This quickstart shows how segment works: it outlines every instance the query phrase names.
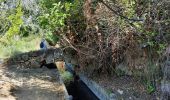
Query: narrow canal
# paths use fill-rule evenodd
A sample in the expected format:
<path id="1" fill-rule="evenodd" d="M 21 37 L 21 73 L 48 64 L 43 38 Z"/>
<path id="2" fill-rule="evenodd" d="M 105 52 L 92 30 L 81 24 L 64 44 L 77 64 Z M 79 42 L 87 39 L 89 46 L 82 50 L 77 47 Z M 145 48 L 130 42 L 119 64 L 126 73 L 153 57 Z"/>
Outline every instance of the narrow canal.
<path id="1" fill-rule="evenodd" d="M 69 94 L 70 95 L 72 95 L 73 99 L 74 100 L 99 100 L 96 95 L 92 92 L 82 80 L 73 80 L 75 81 L 71 81 L 69 85 L 67 86 L 66 87 Z"/>
<path id="2" fill-rule="evenodd" d="M 71 100 L 99 100 L 98 98 L 89 88 L 80 78 L 76 73 L 74 70 L 75 69 L 71 66 L 73 65 L 66 64 L 66 66 L 65 66 L 68 72 L 70 72 L 73 76 L 73 80 L 70 81 L 68 85 L 66 85 L 66 88 L 68 92 L 68 94 L 72 96 L 74 98 Z"/>

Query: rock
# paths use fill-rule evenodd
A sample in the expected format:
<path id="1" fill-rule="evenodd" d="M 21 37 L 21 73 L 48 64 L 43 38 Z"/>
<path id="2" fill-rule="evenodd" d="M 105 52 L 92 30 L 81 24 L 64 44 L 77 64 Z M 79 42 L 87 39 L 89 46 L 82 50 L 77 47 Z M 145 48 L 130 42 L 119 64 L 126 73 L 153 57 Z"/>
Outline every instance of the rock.
<path id="1" fill-rule="evenodd" d="M 170 61 L 166 61 L 166 65 L 169 66 L 170 66 Z"/>
<path id="2" fill-rule="evenodd" d="M 24 63 L 26 61 L 23 60 L 21 60 L 17 62 L 21 63 Z"/>
<path id="3" fill-rule="evenodd" d="M 10 65 L 11 68 L 16 68 L 20 65 L 13 64 L 15 65 Z"/>
<path id="4" fill-rule="evenodd" d="M 117 70 L 121 70 L 123 72 L 128 73 L 129 72 L 128 67 L 127 67 L 123 64 L 121 64 L 117 66 L 116 69 Z"/>
<path id="5" fill-rule="evenodd" d="M 4 63 L 3 62 L 3 59 L 0 59 L 0 64 Z"/>
<path id="6" fill-rule="evenodd" d="M 170 97 L 170 82 L 166 81 L 162 81 L 161 84 L 161 90 L 163 94 L 168 94 Z"/>
<path id="7" fill-rule="evenodd" d="M 116 98 L 116 96 L 113 92 L 112 94 L 111 92 L 110 97 L 112 99 Z"/>
<path id="8" fill-rule="evenodd" d="M 72 60 L 71 58 L 71 63 L 75 65 L 79 64 L 78 63 L 77 60 L 73 58 Z"/>
<path id="9" fill-rule="evenodd" d="M 73 100 L 73 96 L 71 95 L 69 95 L 69 100 Z"/>
<path id="10" fill-rule="evenodd" d="M 170 66 L 165 66 L 163 73 L 164 73 L 164 77 L 166 80 L 170 80 Z"/>
<path id="11" fill-rule="evenodd" d="M 25 65 L 28 66 L 30 65 L 30 62 L 26 61 L 28 62 L 25 62 Z"/>
<path id="12" fill-rule="evenodd" d="M 118 88 L 117 92 L 122 95 L 123 93 L 123 91 L 119 89 Z"/>
<path id="13" fill-rule="evenodd" d="M 59 43 L 58 42 L 55 46 L 56 48 L 60 48 L 61 47 Z"/>
<path id="14" fill-rule="evenodd" d="M 128 71 L 126 74 L 131 76 L 133 74 L 132 71 Z"/>
<path id="15" fill-rule="evenodd" d="M 38 52 L 33 52 L 28 55 L 32 57 L 37 57 L 38 56 Z"/>
<path id="16" fill-rule="evenodd" d="M 27 54 L 23 54 L 25 55 L 22 55 L 22 58 L 25 62 L 26 61 L 30 58 L 29 57 Z"/>
<path id="17" fill-rule="evenodd" d="M 17 56 L 14 58 L 14 62 L 17 61 L 15 62 L 20 61 L 23 59 L 19 56 Z"/>
<path id="18" fill-rule="evenodd" d="M 29 61 L 31 62 L 31 65 L 30 66 L 35 68 L 40 67 L 40 65 L 37 61 L 33 60 Z"/>

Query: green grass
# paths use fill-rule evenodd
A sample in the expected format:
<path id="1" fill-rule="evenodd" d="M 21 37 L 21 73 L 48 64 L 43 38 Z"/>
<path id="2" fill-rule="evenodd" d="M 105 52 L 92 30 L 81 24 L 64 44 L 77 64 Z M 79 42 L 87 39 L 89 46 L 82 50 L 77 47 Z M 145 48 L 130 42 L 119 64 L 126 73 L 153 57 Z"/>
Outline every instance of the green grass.
<path id="1" fill-rule="evenodd" d="M 9 40 L 1 38 L 0 41 L 0 58 L 8 58 L 12 56 L 17 54 L 31 51 L 36 50 L 40 49 L 39 48 L 39 44 L 41 40 L 40 36 L 36 35 L 30 35 L 30 36 L 22 38 L 19 39 L 21 40 L 13 40 L 11 39 Z"/>

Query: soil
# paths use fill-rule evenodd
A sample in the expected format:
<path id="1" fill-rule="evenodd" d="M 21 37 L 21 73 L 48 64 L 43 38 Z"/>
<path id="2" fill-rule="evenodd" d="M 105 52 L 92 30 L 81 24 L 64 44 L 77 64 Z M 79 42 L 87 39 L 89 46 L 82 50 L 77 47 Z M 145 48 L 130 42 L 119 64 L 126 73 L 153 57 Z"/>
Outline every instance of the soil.
<path id="1" fill-rule="evenodd" d="M 131 76 L 111 76 L 113 77 L 109 76 L 101 76 L 97 77 L 93 77 L 92 80 L 93 80 L 105 89 L 109 94 L 113 93 L 116 96 L 117 100 L 160 100 L 160 94 L 159 89 L 160 91 L 159 87 L 157 90 L 159 91 L 156 91 L 150 94 L 147 92 L 146 87 L 144 84 L 137 79 Z"/>

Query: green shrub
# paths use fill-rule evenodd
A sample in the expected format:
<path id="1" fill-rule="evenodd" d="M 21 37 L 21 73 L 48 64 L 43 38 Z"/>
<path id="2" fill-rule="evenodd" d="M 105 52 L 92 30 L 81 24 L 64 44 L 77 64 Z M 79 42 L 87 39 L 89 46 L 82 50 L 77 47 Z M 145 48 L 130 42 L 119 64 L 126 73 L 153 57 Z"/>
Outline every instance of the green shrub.
<path id="1" fill-rule="evenodd" d="M 59 39 L 59 36 L 56 35 L 51 32 L 49 32 L 45 34 L 45 38 L 50 45 L 55 45 L 55 42 L 56 44 Z"/>

